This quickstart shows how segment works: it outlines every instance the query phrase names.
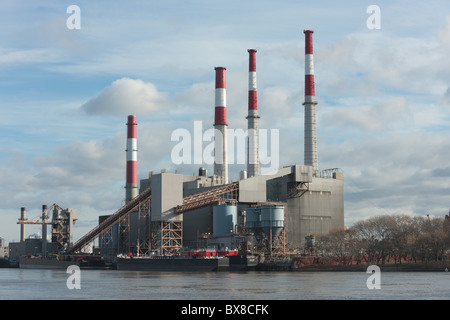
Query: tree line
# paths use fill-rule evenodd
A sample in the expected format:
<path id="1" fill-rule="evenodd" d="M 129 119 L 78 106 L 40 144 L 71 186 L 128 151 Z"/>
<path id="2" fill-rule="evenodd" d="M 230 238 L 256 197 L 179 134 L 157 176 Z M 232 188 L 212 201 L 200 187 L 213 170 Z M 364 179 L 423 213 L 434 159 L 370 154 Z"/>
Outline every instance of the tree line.
<path id="1" fill-rule="evenodd" d="M 325 235 L 316 236 L 314 245 L 310 247 L 314 255 L 318 256 L 338 264 L 351 264 L 370 263 L 383 264 L 387 262 L 401 263 L 408 262 L 417 262 L 440 261 L 446 260 L 450 252 L 450 216 L 440 217 L 396 215 L 381 215 L 358 221 L 351 228 L 334 230 Z"/>

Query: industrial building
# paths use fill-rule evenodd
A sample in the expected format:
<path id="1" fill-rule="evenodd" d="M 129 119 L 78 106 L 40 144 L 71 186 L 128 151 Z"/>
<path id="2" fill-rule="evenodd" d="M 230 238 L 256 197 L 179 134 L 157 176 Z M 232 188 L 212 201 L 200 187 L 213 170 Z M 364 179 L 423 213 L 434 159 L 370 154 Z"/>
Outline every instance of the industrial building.
<path id="1" fill-rule="evenodd" d="M 235 249 L 246 252 L 282 255 L 301 252 L 308 237 L 326 233 L 335 228 L 344 228 L 344 189 L 343 172 L 338 168 L 319 170 L 315 110 L 317 103 L 315 99 L 312 30 L 305 30 L 305 99 L 303 103 L 305 112 L 304 133 L 304 165 L 293 165 L 280 168 L 270 174 L 261 174 L 259 164 L 258 119 L 265 114 L 257 109 L 256 50 L 249 49 L 248 129 L 247 146 L 247 169 L 238 181 L 229 182 L 227 153 L 226 82 L 226 67 L 216 67 L 214 118 L 215 138 L 214 142 L 215 158 L 213 171 L 210 176 L 205 168 L 200 168 L 197 177 L 163 171 L 156 173 L 150 172 L 148 177 L 140 180 L 139 193 L 137 182 L 137 143 L 136 116 L 129 115 L 127 125 L 126 204 L 111 215 L 100 217 L 98 226 L 74 243 L 68 238 L 66 253 L 82 252 L 87 245 L 98 238 L 97 250 L 104 255 L 114 255 L 131 252 L 136 255 L 178 255 L 184 247 L 197 248 L 209 247 Z"/>
<path id="2" fill-rule="evenodd" d="M 11 260 L 19 261 L 19 256 L 28 254 L 45 256 L 51 253 L 61 253 L 67 250 L 73 242 L 73 237 L 74 225 L 78 219 L 78 211 L 71 208 L 62 209 L 58 204 L 53 204 L 49 209 L 46 204 L 42 206 L 42 211 L 36 216 L 30 219 L 27 219 L 25 206 L 21 208 L 21 214 L 18 223 L 20 226 L 20 242 L 9 242 L 9 255 Z M 42 233 L 39 237 L 35 236 L 25 239 L 25 231 L 26 225 L 42 225 Z M 47 237 L 48 225 L 51 225 L 51 237 L 49 242 Z M 47 214 L 50 210 L 52 212 L 51 221 Z"/>

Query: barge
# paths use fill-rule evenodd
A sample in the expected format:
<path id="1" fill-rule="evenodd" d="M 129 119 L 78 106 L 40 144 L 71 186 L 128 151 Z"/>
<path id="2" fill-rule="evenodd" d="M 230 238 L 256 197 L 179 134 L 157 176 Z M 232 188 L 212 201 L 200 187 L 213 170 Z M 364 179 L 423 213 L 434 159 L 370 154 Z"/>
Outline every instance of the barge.
<path id="1" fill-rule="evenodd" d="M 237 250 L 216 251 L 214 250 L 184 250 L 177 256 L 160 256 L 156 255 L 146 256 L 127 256 L 119 255 L 116 260 L 116 264 L 117 270 L 161 271 L 197 272 L 232 271 L 239 271 L 252 270 L 258 263 L 257 257 L 253 256 L 240 256 Z"/>
<path id="2" fill-rule="evenodd" d="M 19 267 L 23 269 L 67 269 L 68 266 L 74 265 L 80 267 L 80 269 L 101 269 L 108 268 L 104 261 L 102 257 L 98 256 L 84 255 L 52 255 L 48 257 L 25 256 L 21 256 L 19 260 Z"/>

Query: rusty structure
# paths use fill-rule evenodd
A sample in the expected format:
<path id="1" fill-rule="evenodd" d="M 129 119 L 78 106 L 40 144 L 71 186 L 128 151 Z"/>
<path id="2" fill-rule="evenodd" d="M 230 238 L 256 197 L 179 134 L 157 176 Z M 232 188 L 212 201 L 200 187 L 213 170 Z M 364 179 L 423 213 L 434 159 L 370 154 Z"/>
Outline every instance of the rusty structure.
<path id="1" fill-rule="evenodd" d="M 23 206 L 21 209 L 21 215 L 17 223 L 21 225 L 21 242 L 25 242 L 25 225 L 42 225 L 42 245 L 41 252 L 44 256 L 50 253 L 59 253 L 64 251 L 69 247 L 70 247 L 73 241 L 73 226 L 78 218 L 78 211 L 71 208 L 64 209 L 55 203 L 47 209 L 47 205 L 42 205 L 42 212 L 33 218 L 29 220 L 26 217 L 26 210 Z M 50 247 L 46 247 L 48 243 L 47 238 L 47 233 L 48 225 L 51 225 L 51 238 Z M 48 212 L 52 211 L 52 219 L 49 220 Z"/>
<path id="2" fill-rule="evenodd" d="M 100 239 L 98 248 L 103 254 L 111 257 L 118 254 L 124 254 L 133 251 L 133 254 L 142 255 L 147 255 L 152 251 L 158 250 L 161 255 L 169 256 L 178 254 L 183 245 L 183 230 L 182 221 L 167 220 L 151 221 L 151 201 L 152 195 L 151 188 L 148 188 L 103 221 L 71 246 L 66 253 L 81 253 L 82 249 L 97 238 Z M 221 202 L 231 200 L 238 201 L 238 184 L 237 182 L 226 185 L 218 186 L 197 194 L 189 196 L 183 197 L 183 203 L 175 208 L 175 214 L 180 215 L 189 211 Z M 130 237 L 131 233 L 130 226 L 133 213 L 136 215 L 135 220 L 137 220 L 137 231 L 136 246 L 133 250 L 130 245 L 131 241 Z M 107 249 L 112 247 L 112 251 Z"/>

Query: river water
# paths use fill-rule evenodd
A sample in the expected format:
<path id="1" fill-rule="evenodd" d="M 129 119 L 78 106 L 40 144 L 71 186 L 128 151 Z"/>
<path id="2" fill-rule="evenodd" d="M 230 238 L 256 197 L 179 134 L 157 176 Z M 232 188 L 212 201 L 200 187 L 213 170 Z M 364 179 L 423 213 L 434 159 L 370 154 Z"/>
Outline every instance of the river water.
<path id="1" fill-rule="evenodd" d="M 371 275 L 364 272 L 222 272 L 200 273 L 152 272 L 106 270 L 80 270 L 77 279 L 70 278 L 75 274 L 60 270 L 0 269 L 0 300 L 18 299 L 33 300 L 40 299 L 51 300 L 56 299 L 81 300 L 116 300 L 120 299 L 135 300 L 230 300 L 234 301 L 247 300 L 315 300 L 319 299 L 336 300 L 374 300 L 450 300 L 450 272 L 383 272 L 379 274 L 379 289 L 369 289 L 367 282 Z M 79 288 L 68 289 L 75 283 L 79 284 Z"/>

